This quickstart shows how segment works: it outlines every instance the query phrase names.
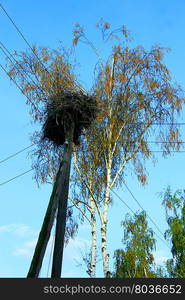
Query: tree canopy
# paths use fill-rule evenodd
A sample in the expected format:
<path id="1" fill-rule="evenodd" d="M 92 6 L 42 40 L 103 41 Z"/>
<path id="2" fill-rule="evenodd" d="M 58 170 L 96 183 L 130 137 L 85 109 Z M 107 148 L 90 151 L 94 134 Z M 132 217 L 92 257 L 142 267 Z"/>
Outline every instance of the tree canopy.
<path id="1" fill-rule="evenodd" d="M 124 230 L 123 239 L 124 250 L 122 249 L 116 250 L 114 254 L 115 262 L 115 266 L 114 277 L 121 278 L 140 278 L 155 277 L 154 268 L 154 258 L 152 252 L 155 248 L 156 241 L 153 236 L 154 234 L 152 229 L 148 228 L 148 223 L 146 219 L 146 214 L 143 210 L 141 213 L 136 213 L 132 218 L 128 213 L 125 218 L 125 221 L 122 222 L 123 232 Z"/>
<path id="2" fill-rule="evenodd" d="M 172 246 L 171 250 L 172 254 L 172 258 L 167 261 L 167 270 L 170 277 L 179 278 L 185 278 L 185 191 L 177 190 L 174 194 L 169 186 L 163 194 L 163 204 L 165 208 L 166 212 L 166 218 L 168 225 L 168 229 L 165 233 L 165 238 L 170 241 Z"/>
<path id="3" fill-rule="evenodd" d="M 92 127 L 85 131 L 85 136 L 75 154 L 75 165 L 77 172 L 77 178 L 81 178 L 75 182 L 80 190 L 74 198 L 78 198 L 83 202 L 78 201 L 78 208 L 82 202 L 81 208 L 84 214 L 88 215 L 90 206 L 90 215 L 92 212 L 91 208 L 94 201 L 93 213 L 100 221 L 101 225 L 101 246 L 103 258 L 104 274 L 108 271 L 108 261 L 107 242 L 106 237 L 107 233 L 108 213 L 109 207 L 113 200 L 111 190 L 122 185 L 130 168 L 142 184 L 146 184 L 147 180 L 147 171 L 145 167 L 146 160 L 154 157 L 149 139 L 159 142 L 164 155 L 170 154 L 170 150 L 179 150 L 181 145 L 180 131 L 176 121 L 182 109 L 184 102 L 184 94 L 181 88 L 174 83 L 171 77 L 170 73 L 163 60 L 166 49 L 159 46 L 153 46 L 149 51 L 140 46 L 133 48 L 125 44 L 125 40 L 120 41 L 116 39 L 115 43 L 108 58 L 104 61 L 100 60 L 95 69 L 95 81 L 91 91 L 92 95 L 96 97 L 100 111 L 98 116 Z M 76 32 L 77 42 L 87 42 L 94 50 L 94 46 L 85 35 L 83 28 L 78 26 Z M 105 31 L 108 37 L 114 37 L 106 23 L 101 23 L 101 30 L 103 27 L 103 37 L 105 37 Z"/>

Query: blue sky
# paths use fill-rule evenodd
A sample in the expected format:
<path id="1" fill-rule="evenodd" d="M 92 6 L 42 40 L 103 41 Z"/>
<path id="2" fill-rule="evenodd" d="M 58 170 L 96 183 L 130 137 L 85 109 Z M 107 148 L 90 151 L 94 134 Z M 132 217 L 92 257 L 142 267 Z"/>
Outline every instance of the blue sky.
<path id="1" fill-rule="evenodd" d="M 111 23 L 113 28 L 119 27 L 124 23 L 130 31 L 133 38 L 133 46 L 142 45 L 149 49 L 152 45 L 159 44 L 173 50 L 166 55 L 165 62 L 172 73 L 173 78 L 185 89 L 185 70 L 184 66 L 185 46 L 185 36 L 184 32 L 185 24 L 184 14 L 185 10 L 185 0 L 179 0 L 175 1 L 171 0 L 114 0 L 84 1 L 80 0 L 62 1 L 56 0 L 52 2 L 47 0 L 17 1 L 4 0 L 2 3 L 30 43 L 53 48 L 58 47 L 58 42 L 62 41 L 64 45 L 69 46 L 72 38 L 72 31 L 74 24 L 79 23 L 87 28 L 87 33 L 91 40 L 95 41 L 97 47 L 101 46 L 96 34 L 95 25 L 101 17 Z M 38 189 L 33 177 L 33 171 L 19 178 L 0 187 L 0 277 L 25 277 L 28 270 L 38 233 L 40 229 L 51 191 L 51 186 L 45 185 Z M 144 188 L 138 183 L 135 177 L 129 176 L 127 183 L 133 193 L 160 228 L 164 232 L 166 228 L 164 209 L 161 205 L 161 199 L 156 195 L 169 184 L 173 189 L 184 188 L 184 165 L 185 153 L 174 153 L 171 157 L 164 159 L 161 154 L 157 154 L 158 162 L 155 166 L 150 162 L 146 163 L 149 175 L 148 185 Z M 0 133 L 1 146 L 0 151 L 0 160 L 31 144 L 29 139 L 35 128 L 30 123 L 29 110 L 25 103 L 25 98 L 0 69 L 0 91 L 1 97 L 0 124 L 1 128 Z M 80 248 L 84 251 L 89 244 L 88 225 L 84 224 L 80 229 L 77 237 L 65 248 L 63 271 L 63 276 L 74 277 L 86 277 L 85 268 L 75 266 L 81 262 Z M 110 209 L 109 236 L 111 242 L 108 246 L 111 256 L 116 248 L 121 247 L 121 232 L 120 224 L 128 209 L 116 197 L 114 204 Z M 80 74 L 79 81 L 83 83 L 85 88 L 89 88 L 93 80 L 93 69 L 97 57 L 84 45 L 77 50 L 77 57 L 80 64 L 79 70 Z M 31 168 L 31 162 L 27 157 L 27 152 L 24 152 L 0 165 L 0 183 L 1 183 Z M 25 50 L 27 46 L 14 29 L 1 9 L 0 12 L 0 26 L 1 30 L 0 39 L 10 50 Z M 157 246 L 156 257 L 159 263 L 169 256 L 169 249 L 159 240 Z M 135 211 L 140 209 L 124 187 L 117 192 L 123 199 Z M 47 273 L 52 243 L 51 239 L 41 274 L 45 278 Z M 103 276 L 99 261 L 98 276 Z M 0 54 L 1 63 L 4 63 L 4 55 Z M 184 129 L 182 125 L 182 135 L 185 142 Z M 149 222 L 150 226 L 157 232 L 153 224 Z M 179 121 L 183 121 L 182 117 Z"/>

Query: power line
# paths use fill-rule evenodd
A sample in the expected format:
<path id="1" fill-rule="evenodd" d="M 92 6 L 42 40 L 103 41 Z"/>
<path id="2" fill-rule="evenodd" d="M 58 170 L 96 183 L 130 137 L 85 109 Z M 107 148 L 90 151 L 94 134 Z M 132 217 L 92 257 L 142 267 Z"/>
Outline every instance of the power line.
<path id="1" fill-rule="evenodd" d="M 134 200 L 139 206 L 142 210 L 145 210 L 136 198 L 128 186 L 125 182 L 124 180 L 123 183 L 124 184 L 126 188 L 129 192 Z M 159 228 L 153 220 L 149 215 L 147 215 L 150 220 L 154 225 L 158 231 L 163 237 L 163 234 Z"/>
<path id="2" fill-rule="evenodd" d="M 151 123 L 150 126 L 184 126 L 185 124 L 185 122 L 160 122 L 156 123 Z M 129 125 L 149 125 L 149 123 L 143 122 L 128 122 L 124 124 L 126 125 L 124 126 Z M 125 122 L 123 120 L 119 119 L 119 121 Z M 131 128 L 127 128 L 125 129 L 129 129 Z M 88 122 L 87 120 L 86 122 Z"/>
<path id="3" fill-rule="evenodd" d="M 28 149 L 34 146 L 34 144 L 31 145 L 26 147 L 17 152 L 16 152 L 13 154 L 0 161 L 0 164 L 16 156 L 20 153 L 23 152 Z M 155 152 L 159 153 L 163 153 L 165 151 L 159 150 L 154 151 L 156 150 L 151 151 L 153 150 L 149 151 L 153 153 L 153 152 L 157 153 Z M 181 151 L 169 151 L 171 152 L 184 153 L 185 151 L 179 150 Z M 184 141 L 183 143 L 185 143 Z"/>
<path id="4" fill-rule="evenodd" d="M 22 176 L 33 170 L 33 168 L 29 170 L 14 177 L 4 182 L 0 183 L 0 187 L 1 186 L 10 182 L 17 178 Z M 31 145 L 27 147 L 6 158 L 1 161 L 0 162 L 1 163 L 2 163 L 15 156 L 24 151 L 34 145 Z M 155 223 L 154 222 L 150 217 L 151 216 L 147 215 L 148 217 L 158 230 L 161 234 L 162 233 Z M 133 214 L 135 212 L 123 201 L 124 200 L 120 198 L 122 202 L 126 205 L 128 209 L 132 211 Z M 130 190 L 130 192 L 133 198 L 134 197 L 134 198 L 140 207 L 144 210 L 137 200 L 134 196 L 131 192 Z M 119 197 L 113 190 L 111 191 L 115 194 L 116 194 L 117 197 Z"/>
<path id="5" fill-rule="evenodd" d="M 124 204 L 126 207 L 127 205 L 128 210 L 129 209 L 134 215 L 135 213 L 123 199 L 113 190 L 111 188 L 111 192 L 115 194 Z"/>
<path id="6" fill-rule="evenodd" d="M 43 63 L 40 59 L 38 55 L 35 52 L 25 37 L 21 31 L 10 16 L 7 11 L 3 6 L 1 3 L 0 6 L 6 15 L 17 31 L 22 38 L 34 54 L 37 58 L 38 60 L 46 71 L 48 74 L 49 72 Z"/>
<path id="7" fill-rule="evenodd" d="M 125 182 L 124 180 L 123 183 L 128 191 L 131 195 L 134 200 L 139 206 L 142 210 L 146 211 L 139 202 L 136 198 L 133 193 Z M 147 216 L 156 228 L 161 235 L 164 236 L 163 233 L 157 225 L 150 216 L 146 213 Z M 166 246 L 167 244 L 169 248 L 170 248 L 168 244 L 165 242 Z"/>
<path id="8" fill-rule="evenodd" d="M 32 171 L 33 169 L 34 168 L 27 170 L 27 171 L 20 174 L 4 182 L 0 183 L 0 186 L 4 185 L 18 178 L 19 177 L 20 177 Z M 134 215 L 135 213 L 123 199 L 113 190 L 110 191 L 115 194 L 124 204 Z M 163 235 L 163 233 L 161 231 L 152 219 L 148 214 L 146 214 L 147 216 L 155 226 L 159 232 Z M 154 231 L 154 232 L 159 239 L 169 248 L 171 249 L 169 245 Z M 143 210 L 144 210 L 143 208 L 136 199 L 135 196 L 134 198 L 142 209 Z M 132 192 L 131 195 L 133 196 Z"/>
<path id="9" fill-rule="evenodd" d="M 185 122 L 160 122 L 156 123 L 151 123 L 150 126 L 184 126 L 185 124 Z M 126 125 L 148 125 L 148 123 L 144 122 L 127 122 Z M 124 120 L 119 120 L 122 121 Z"/>
<path id="10" fill-rule="evenodd" d="M 29 100 L 36 110 L 37 111 L 39 111 L 39 109 L 35 107 L 35 105 L 32 101 L 32 99 L 25 94 L 24 91 L 19 85 L 16 81 L 6 70 L 2 64 L 0 64 L 0 66 L 2 69 L 10 79 L 11 79 L 21 92 L 21 93 L 25 95 L 25 97 Z"/>
<path id="11" fill-rule="evenodd" d="M 17 178 L 22 176 L 32 171 L 33 169 L 34 168 L 30 169 L 12 178 L 4 182 L 0 183 L 0 186 L 4 185 L 16 179 Z"/>
<path id="12" fill-rule="evenodd" d="M 19 62 L 18 62 L 7 48 L 0 40 L 0 48 L 3 53 L 4 53 L 5 57 L 9 59 L 9 60 L 14 66 L 19 72 L 20 70 L 18 67 L 19 66 L 20 66 Z M 21 66 L 21 72 L 22 70 L 28 78 L 34 83 L 34 85 L 38 87 L 38 88 L 43 94 L 45 97 L 45 93 L 44 92 L 38 84 L 39 83 L 36 83 L 30 75 L 31 74 L 27 73 Z M 12 62 L 14 61 L 15 63 Z M 7 54 L 8 52 L 8 56 Z"/>
<path id="13" fill-rule="evenodd" d="M 39 56 L 37 54 L 33 49 L 30 44 L 21 31 L 15 23 L 13 19 L 10 16 L 7 11 L 3 6 L 1 3 L 0 6 L 12 24 L 22 38 L 31 50 L 40 63 L 48 74 L 49 74 L 49 72 L 46 67 L 43 63 Z M 87 94 L 87 92 L 75 79 L 76 85 L 81 90 Z"/>
<path id="14" fill-rule="evenodd" d="M 0 4 L 1 9 L 3 10 L 5 14 L 8 18 L 14 27 L 25 42 L 31 50 L 41 64 L 48 74 L 49 74 L 49 72 L 46 67 L 43 63 L 39 56 L 37 54 L 33 49 L 32 47 L 21 31 L 15 23 L 15 22 L 10 16 L 5 8 L 4 8 L 2 4 Z M 155 123 L 151 125 L 157 126 L 160 125 L 185 125 L 185 123 Z M 88 92 L 75 80 L 77 87 L 78 87 L 83 91 L 86 93 Z M 143 122 L 139 122 L 141 123 L 129 123 L 132 124 L 146 124 Z"/>
<path id="15" fill-rule="evenodd" d="M 0 66 L 6 74 L 9 78 L 10 76 L 10 78 L 19 89 L 28 99 L 29 100 L 30 100 L 25 94 L 23 90 L 17 83 L 14 79 L 6 70 L 3 66 L 3 65 L 0 64 Z"/>
<path id="16" fill-rule="evenodd" d="M 183 141 L 177 142 L 179 141 L 147 141 L 147 143 L 155 143 L 168 144 L 177 144 L 175 143 L 180 144 L 185 144 L 185 142 Z"/>
<path id="17" fill-rule="evenodd" d="M 10 16 L 7 11 L 3 6 L 4 5 L 0 4 L 1 9 L 3 10 L 5 14 L 8 18 L 14 27 L 25 42 L 31 50 L 41 64 L 48 74 L 49 74 L 49 72 L 46 67 L 43 63 L 39 56 L 37 54 L 33 49 L 32 47 L 21 31 L 15 23 L 13 19 Z M 163 125 L 185 125 L 185 123 L 152 123 L 154 124 L 150 124 L 154 126 Z M 84 91 L 87 95 L 87 91 L 75 80 L 76 84 L 76 86 L 80 88 L 80 90 Z M 144 122 L 138 122 L 136 123 L 128 123 L 132 125 L 141 124 L 147 124 Z"/>
<path id="18" fill-rule="evenodd" d="M 169 125 L 174 126 L 181 126 L 185 125 L 185 123 L 183 122 L 165 122 L 161 123 L 163 122 L 160 122 L 156 123 L 151 123 L 150 127 L 151 126 L 161 126 L 165 125 L 166 127 L 166 125 L 171 126 Z M 143 122 L 139 122 L 129 123 L 129 122 L 126 124 L 133 125 L 146 125 L 149 123 Z"/>
<path id="19" fill-rule="evenodd" d="M 135 215 L 135 213 L 128 205 L 114 190 L 111 190 L 111 192 L 115 194 L 122 202 L 125 206 L 126 205 L 129 210 Z M 158 238 L 170 249 L 171 249 L 170 246 L 166 243 L 164 239 L 162 239 L 153 229 L 153 231 Z M 149 214 L 146 214 L 149 219 L 151 220 L 151 218 L 147 215 Z M 143 209 L 143 208 L 141 209 L 145 211 L 147 211 Z M 160 229 L 159 232 L 161 233 Z M 152 220 L 153 224 L 154 224 L 154 223 Z M 163 233 L 162 234 L 163 236 Z"/>
<path id="20" fill-rule="evenodd" d="M 140 152 L 145 153 L 163 153 L 168 152 L 167 150 L 156 150 L 142 151 L 138 150 L 136 151 L 124 151 L 124 153 L 136 153 Z M 178 150 L 180 151 L 176 150 L 170 150 L 169 149 L 169 153 L 185 153 L 185 150 Z"/>
<path id="21" fill-rule="evenodd" d="M 12 158 L 13 157 L 14 157 L 20 153 L 21 153 L 30 148 L 35 144 L 33 144 L 29 146 L 25 148 L 24 148 L 17 152 L 11 155 L 0 161 L 0 164 Z"/>
<path id="22" fill-rule="evenodd" d="M 4 185 L 24 175 L 32 171 L 34 169 L 32 168 L 8 180 L 1 183 L 0 182 L 0 186 Z M 115 194 L 124 204 L 134 215 L 135 213 L 123 199 L 113 190 L 110 191 Z M 141 209 L 145 211 L 145 209 L 141 206 L 139 202 L 135 197 L 131 191 L 125 183 L 124 181 L 124 183 L 125 185 L 128 190 L 132 196 L 133 198 L 137 203 L 140 207 Z M 155 226 L 159 232 L 163 235 L 163 234 L 156 224 L 148 214 L 146 214 L 147 216 L 150 220 Z M 167 245 L 169 249 L 170 248 L 168 244 L 166 244 L 166 243 L 154 230 L 154 232 L 159 239 L 164 243 L 165 243 L 166 247 Z"/>
<path id="23" fill-rule="evenodd" d="M 20 153 L 21 153 L 30 148 L 34 146 L 34 144 L 32 144 L 28 146 L 20 150 L 21 151 L 16 152 L 2 160 L 0 160 L 0 164 L 16 156 Z M 153 153 L 154 152 L 157 153 L 155 152 L 159 153 L 163 153 L 165 151 L 159 150 L 153 150 L 149 151 Z M 148 143 L 175 143 L 173 142 L 162 142 L 148 141 Z M 185 151 L 181 150 L 177 151 L 178 150 L 174 151 L 173 150 L 169 152 L 171 152 L 184 153 Z M 182 145 L 182 143 L 184 144 L 185 142 L 181 142 Z"/>

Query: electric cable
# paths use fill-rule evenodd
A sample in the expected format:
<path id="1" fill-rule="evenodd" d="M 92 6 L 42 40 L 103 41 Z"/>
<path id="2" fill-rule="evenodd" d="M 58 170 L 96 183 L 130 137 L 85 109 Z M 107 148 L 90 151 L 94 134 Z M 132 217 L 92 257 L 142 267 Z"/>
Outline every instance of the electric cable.
<path id="1" fill-rule="evenodd" d="M 0 186 L 2 186 L 18 178 L 19 177 L 20 177 L 32 171 L 33 169 L 34 168 L 30 169 L 20 174 L 19 174 L 16 176 L 12 178 L 1 183 L 0 182 Z"/>
<path id="2" fill-rule="evenodd" d="M 34 107 L 36 111 L 38 111 L 40 113 L 39 109 L 36 107 L 35 106 L 35 105 L 30 97 L 27 96 L 24 92 L 24 91 L 19 85 L 16 81 L 6 70 L 1 63 L 0 66 L 4 72 L 5 72 L 8 77 L 10 77 L 10 78 L 17 87 L 21 92 L 30 102 Z"/>
<path id="3" fill-rule="evenodd" d="M 39 56 L 37 54 L 33 49 L 30 44 L 21 31 L 15 23 L 13 19 L 10 16 L 7 11 L 1 3 L 0 2 L 0 6 L 2 10 L 3 10 L 5 14 L 16 30 L 28 46 L 36 57 L 37 57 L 38 60 L 46 72 L 49 74 L 49 72 L 46 67 L 43 63 Z M 76 86 L 81 90 L 87 94 L 87 92 L 75 79 Z"/>
<path id="4" fill-rule="evenodd" d="M 124 180 L 123 183 L 130 194 L 134 200 L 139 206 L 142 210 L 145 210 L 136 198 L 128 186 Z M 147 214 L 148 217 L 153 224 L 161 235 L 163 236 L 163 234 L 157 225 L 149 215 Z"/>
<path id="5" fill-rule="evenodd" d="M 126 203 L 115 191 L 111 189 L 111 192 L 117 196 L 117 198 L 119 198 L 122 202 L 123 204 L 127 206 L 127 207 L 135 216 L 135 212 L 127 205 L 129 204 L 126 204 Z M 164 239 L 162 239 L 153 229 L 153 231 L 158 238 L 170 249 L 171 249 L 169 245 L 166 243 Z M 147 216 L 149 215 L 147 214 L 146 214 Z M 144 211 L 146 211 L 145 209 Z"/>
<path id="6" fill-rule="evenodd" d="M 11 53 L 4 44 L 0 41 L 0 48 L 3 53 L 5 56 L 14 66 L 18 71 L 19 73 L 20 71 L 20 69 L 17 67 L 21 65 L 19 63 Z M 26 72 L 21 66 L 21 71 L 24 72 L 25 74 L 34 84 L 43 94 L 45 97 L 45 93 L 44 92 L 38 84 L 39 83 L 36 83 L 32 77 L 31 77 L 29 73 L 26 73 Z M 8 56 L 7 54 L 8 52 Z M 28 83 L 29 85 L 29 82 Z"/>
<path id="7" fill-rule="evenodd" d="M 11 155 L 0 161 L 0 164 L 16 156 L 20 153 L 21 153 L 30 148 L 35 144 L 31 144 L 33 145 L 28 146 L 25 148 L 24 148 L 17 152 Z"/>
<path id="8" fill-rule="evenodd" d="M 13 19 L 10 16 L 7 11 L 3 6 L 4 5 L 0 4 L 1 9 L 3 10 L 5 14 L 8 18 L 14 27 L 25 42 L 27 45 L 31 50 L 37 58 L 38 60 L 41 64 L 47 73 L 49 73 L 49 72 L 43 63 L 40 59 L 38 55 L 35 52 L 28 41 L 27 40 L 21 31 L 15 23 Z"/>

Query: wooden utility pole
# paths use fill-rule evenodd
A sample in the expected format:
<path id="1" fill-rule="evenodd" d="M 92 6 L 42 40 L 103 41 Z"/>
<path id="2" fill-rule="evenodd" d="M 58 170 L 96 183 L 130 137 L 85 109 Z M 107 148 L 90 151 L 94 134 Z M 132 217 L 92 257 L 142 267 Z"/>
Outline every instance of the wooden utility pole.
<path id="1" fill-rule="evenodd" d="M 53 267 L 52 271 L 53 277 L 60 277 L 62 261 L 64 244 L 65 230 L 66 219 L 67 211 L 67 205 L 69 185 L 69 180 L 71 160 L 74 125 L 73 125 L 68 133 L 67 139 L 64 145 L 64 152 L 63 159 L 60 164 L 60 165 L 53 188 L 49 203 L 42 226 L 34 253 L 29 271 L 26 278 L 38 278 L 47 246 L 50 236 L 57 208 L 58 208 L 56 231 L 55 244 L 53 260 Z"/>
<path id="2" fill-rule="evenodd" d="M 52 228 L 54 221 L 55 215 L 57 208 L 58 204 L 56 194 L 57 187 L 59 183 L 59 174 L 60 174 L 63 163 L 63 161 L 62 161 L 59 168 L 55 181 L 50 199 L 46 213 L 44 219 L 42 227 L 40 232 L 35 250 L 27 277 L 28 278 L 37 278 L 39 275 L 43 260 L 47 246 L 50 236 Z"/>
<path id="3" fill-rule="evenodd" d="M 64 145 L 64 150 L 63 165 L 60 171 L 59 178 L 60 178 L 56 193 L 56 197 L 58 198 L 58 207 L 56 227 L 55 245 L 54 246 L 53 260 L 51 276 L 53 278 L 60 278 L 61 276 L 62 265 L 63 255 L 63 251 L 65 239 L 66 218 L 67 212 L 67 207 L 69 187 L 70 167 L 71 165 L 72 147 L 74 131 L 74 122 L 71 127 L 66 136 L 66 141 Z"/>
<path id="4" fill-rule="evenodd" d="M 60 278 L 62 269 L 63 251 L 65 239 L 65 235 L 67 211 L 67 207 L 69 188 L 69 182 L 73 142 L 78 145 L 78 140 L 84 128 L 88 128 L 93 120 L 96 118 L 97 111 L 97 104 L 95 98 L 84 94 L 72 92 L 67 93 L 64 91 L 63 93 L 51 96 L 47 106 L 47 113 L 45 122 L 43 125 L 43 135 L 42 139 L 46 139 L 53 143 L 54 146 L 60 147 L 64 145 L 63 159 L 58 172 L 48 207 L 41 230 L 35 250 L 35 251 L 27 277 L 36 278 L 40 275 L 39 274 L 53 224 L 56 211 L 57 213 L 56 232 L 52 268 L 51 277 L 56 278 Z"/>

